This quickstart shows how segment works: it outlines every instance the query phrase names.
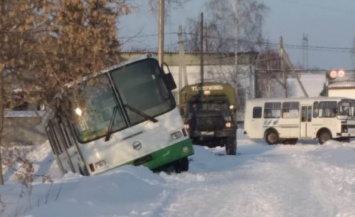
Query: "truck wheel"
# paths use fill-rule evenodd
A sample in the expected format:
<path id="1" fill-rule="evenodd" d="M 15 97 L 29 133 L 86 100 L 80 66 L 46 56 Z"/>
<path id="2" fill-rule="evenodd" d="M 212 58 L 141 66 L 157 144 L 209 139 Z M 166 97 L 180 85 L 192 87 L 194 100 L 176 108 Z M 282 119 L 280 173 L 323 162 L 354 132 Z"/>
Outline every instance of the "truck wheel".
<path id="1" fill-rule="evenodd" d="M 226 143 L 225 147 L 226 155 L 236 155 L 237 151 L 237 146 L 236 137 L 228 137 Z"/>
<path id="2" fill-rule="evenodd" d="M 188 157 L 183 157 L 185 158 L 182 158 L 176 161 L 174 166 L 175 168 L 175 172 L 178 173 L 184 172 L 188 171 L 189 167 L 189 162 Z"/>
<path id="3" fill-rule="evenodd" d="M 271 145 L 275 144 L 279 142 L 279 138 L 278 133 L 274 130 L 268 130 L 265 135 L 265 139 L 268 144 Z"/>

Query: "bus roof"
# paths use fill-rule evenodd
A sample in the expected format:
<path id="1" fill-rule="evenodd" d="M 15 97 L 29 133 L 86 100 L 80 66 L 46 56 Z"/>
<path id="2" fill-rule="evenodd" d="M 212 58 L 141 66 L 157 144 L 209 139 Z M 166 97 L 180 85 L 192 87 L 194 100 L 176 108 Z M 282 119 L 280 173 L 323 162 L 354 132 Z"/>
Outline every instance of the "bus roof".
<path id="1" fill-rule="evenodd" d="M 260 98 L 250 99 L 246 101 L 255 102 L 263 102 L 280 101 L 315 101 L 320 100 L 324 101 L 329 100 L 343 100 L 341 99 L 355 100 L 355 99 L 347 97 L 334 97 L 321 96 L 317 97 L 297 97 L 279 98 Z"/>
<path id="2" fill-rule="evenodd" d="M 87 80 L 88 79 L 93 78 L 97 76 L 102 74 L 107 73 L 113 70 L 132 63 L 142 60 L 150 58 L 154 58 L 152 54 L 147 54 L 136 58 L 124 61 L 121 62 L 115 65 L 109 67 L 98 72 L 94 72 L 93 74 L 84 76 L 80 79 L 76 81 L 71 82 L 64 85 L 66 87 L 70 87 L 74 84 L 76 83 L 80 83 Z"/>

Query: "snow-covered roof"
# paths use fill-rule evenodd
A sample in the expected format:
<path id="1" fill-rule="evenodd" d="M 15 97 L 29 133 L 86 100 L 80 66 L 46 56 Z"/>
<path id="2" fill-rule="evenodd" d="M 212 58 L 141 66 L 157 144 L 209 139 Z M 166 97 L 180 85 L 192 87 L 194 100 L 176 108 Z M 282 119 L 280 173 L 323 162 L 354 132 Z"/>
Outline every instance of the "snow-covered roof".
<path id="1" fill-rule="evenodd" d="M 355 88 L 355 81 L 340 81 L 342 82 L 338 82 L 330 83 L 328 86 L 329 89 L 344 88 Z"/>

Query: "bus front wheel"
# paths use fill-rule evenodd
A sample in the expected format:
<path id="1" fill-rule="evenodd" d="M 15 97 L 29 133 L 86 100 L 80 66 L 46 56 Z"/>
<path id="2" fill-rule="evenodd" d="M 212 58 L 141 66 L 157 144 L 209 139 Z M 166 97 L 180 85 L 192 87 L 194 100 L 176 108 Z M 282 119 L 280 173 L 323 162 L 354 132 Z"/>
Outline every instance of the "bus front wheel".
<path id="1" fill-rule="evenodd" d="M 318 137 L 319 142 L 321 145 L 328 141 L 329 140 L 333 139 L 332 138 L 332 137 L 329 131 L 327 130 L 323 130 L 319 132 Z"/>
<path id="2" fill-rule="evenodd" d="M 184 172 L 188 171 L 189 167 L 189 162 L 188 157 L 183 157 L 185 158 L 182 158 L 176 161 L 174 166 L 175 168 L 175 172 L 178 173 Z"/>
<path id="3" fill-rule="evenodd" d="M 271 145 L 278 143 L 279 139 L 278 133 L 274 130 L 268 130 L 265 135 L 265 139 L 268 144 Z"/>

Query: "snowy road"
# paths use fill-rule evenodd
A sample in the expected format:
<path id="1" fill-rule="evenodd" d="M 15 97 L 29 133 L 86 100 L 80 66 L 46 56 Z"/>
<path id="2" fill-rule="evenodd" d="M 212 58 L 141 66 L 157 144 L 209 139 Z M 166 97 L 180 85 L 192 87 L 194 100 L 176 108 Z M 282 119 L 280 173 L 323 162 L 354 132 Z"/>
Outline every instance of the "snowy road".
<path id="1" fill-rule="evenodd" d="M 331 141 L 321 145 L 310 142 L 302 142 L 295 145 L 279 145 L 269 146 L 262 141 L 254 142 L 238 134 L 238 156 L 224 156 L 224 149 L 209 150 L 199 146 L 194 146 L 196 154 L 191 157 L 189 172 L 169 175 L 165 173 L 155 174 L 143 167 L 125 166 L 117 170 L 101 175 L 89 177 L 85 177 L 75 174 L 68 174 L 61 178 L 53 156 L 48 145 L 37 146 L 30 155 L 37 173 L 45 173 L 51 176 L 54 180 L 53 184 L 47 183 L 42 184 L 40 180 L 36 180 L 30 191 L 24 191 L 23 186 L 13 181 L 15 177 L 6 177 L 8 184 L 0 189 L 0 194 L 5 202 L 5 209 L 1 216 L 8 217 L 16 216 L 37 217 L 76 217 L 80 216 L 93 217 L 243 217 L 355 217 L 355 141 L 348 143 L 342 143 Z"/>
<path id="2" fill-rule="evenodd" d="M 268 216 L 272 217 L 285 216 L 317 216 L 321 217 L 342 216 L 355 216 L 355 208 L 352 204 L 355 200 L 354 194 L 340 189 L 334 182 L 335 177 L 323 170 L 324 166 L 308 153 L 317 149 L 319 145 L 274 146 L 260 145 L 245 145 L 241 144 L 238 151 L 240 155 L 236 157 L 226 156 L 209 156 L 219 160 L 214 159 L 209 162 L 202 162 L 209 157 L 203 156 L 191 163 L 192 167 L 189 173 L 167 177 L 174 190 L 166 203 L 170 205 L 161 212 L 159 216 L 178 217 L 190 217 L 213 216 L 217 217 L 234 216 Z M 353 207 L 349 212 L 349 207 Z"/>

